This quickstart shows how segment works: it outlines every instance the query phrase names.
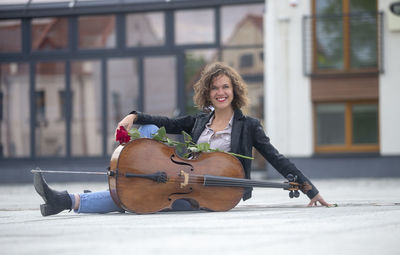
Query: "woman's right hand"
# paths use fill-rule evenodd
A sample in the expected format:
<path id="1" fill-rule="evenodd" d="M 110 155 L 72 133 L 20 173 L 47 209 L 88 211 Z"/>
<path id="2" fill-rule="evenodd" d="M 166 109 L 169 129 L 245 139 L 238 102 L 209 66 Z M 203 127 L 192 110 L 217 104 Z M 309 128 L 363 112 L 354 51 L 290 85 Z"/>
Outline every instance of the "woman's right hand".
<path id="1" fill-rule="evenodd" d="M 137 117 L 137 115 L 135 114 L 130 114 L 125 117 L 119 122 L 115 131 L 115 133 L 114 135 L 115 137 L 120 126 L 122 126 L 127 130 L 129 131 L 132 127 L 134 122 L 136 121 Z"/>

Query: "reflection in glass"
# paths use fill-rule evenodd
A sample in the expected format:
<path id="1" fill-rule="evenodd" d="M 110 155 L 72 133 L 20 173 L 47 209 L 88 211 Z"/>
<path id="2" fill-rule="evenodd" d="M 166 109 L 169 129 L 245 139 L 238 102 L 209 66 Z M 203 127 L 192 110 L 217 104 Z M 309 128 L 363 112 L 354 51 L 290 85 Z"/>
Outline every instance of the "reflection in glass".
<path id="1" fill-rule="evenodd" d="M 20 52 L 21 50 L 21 21 L 19 20 L 8 20 L 4 21 L 0 21 L 0 53 L 7 52 Z"/>
<path id="2" fill-rule="evenodd" d="M 193 10 L 175 11 L 175 40 L 176 44 L 189 44 L 212 43 L 215 41 L 214 22 L 214 14 L 213 10 L 207 9 L 201 10 Z"/>
<path id="3" fill-rule="evenodd" d="M 63 49 L 67 47 L 68 41 L 68 18 L 37 18 L 32 20 L 32 50 L 46 50 Z"/>
<path id="4" fill-rule="evenodd" d="M 76 61 L 71 63 L 71 87 L 72 105 L 71 128 L 71 154 L 74 156 L 98 156 L 102 154 L 102 142 L 101 113 L 102 106 L 100 65 L 100 61 Z"/>
<path id="5" fill-rule="evenodd" d="M 264 93 L 263 78 L 264 65 L 262 57 L 263 55 L 263 48 L 242 48 L 238 49 L 222 50 L 222 61 L 226 63 L 233 68 L 238 71 L 245 81 L 248 86 L 248 95 L 250 100 L 250 104 L 245 110 L 248 114 L 261 120 L 263 120 L 263 97 Z"/>
<path id="6" fill-rule="evenodd" d="M 377 4 L 377 0 L 349 0 L 350 4 L 350 12 L 353 13 L 363 13 L 368 12 L 372 13 L 376 12 Z"/>
<path id="7" fill-rule="evenodd" d="M 263 58 L 263 48 L 242 48 L 233 50 L 226 50 L 222 51 L 222 61 L 226 63 L 232 67 L 240 72 L 240 74 L 245 75 L 263 74 L 264 63 Z"/>
<path id="8" fill-rule="evenodd" d="M 133 110 L 138 110 L 139 106 L 139 90 L 138 67 L 136 59 L 110 59 L 107 64 L 107 76 L 108 78 L 107 83 L 108 87 L 107 96 L 108 103 L 107 130 L 107 152 L 110 154 L 118 144 L 115 141 L 114 131 L 118 122 L 130 112 Z"/>
<path id="9" fill-rule="evenodd" d="M 102 16 L 84 16 L 78 18 L 78 27 L 79 35 L 78 33 L 79 43 L 79 48 L 111 48 L 115 47 L 116 43 L 115 32 L 115 16 L 111 15 L 106 15 Z"/>
<path id="10" fill-rule="evenodd" d="M 345 105 L 341 103 L 336 104 L 320 104 L 316 106 L 316 113 L 317 143 L 319 145 L 345 145 Z"/>
<path id="11" fill-rule="evenodd" d="M 202 71 L 205 66 L 210 63 L 214 62 L 218 60 L 218 55 L 216 50 L 189 50 L 185 52 L 185 64 L 184 68 L 185 76 L 185 106 L 186 114 L 192 114 L 198 111 L 198 108 L 194 105 L 193 101 L 193 97 L 194 93 L 193 86 L 199 79 Z"/>
<path id="12" fill-rule="evenodd" d="M 176 61 L 174 56 L 166 56 L 164 57 L 153 57 L 145 58 L 144 63 L 144 79 L 145 83 L 144 100 L 144 111 L 149 114 L 166 116 L 171 117 L 178 113 L 177 111 L 176 66 Z"/>
<path id="13" fill-rule="evenodd" d="M 0 67 L 0 157 L 26 157 L 30 156 L 30 128 L 29 81 L 29 70 L 27 64 L 9 63 L 11 64 L 1 64 Z"/>
<path id="14" fill-rule="evenodd" d="M 353 14 L 350 18 L 350 43 L 351 51 L 350 55 L 351 59 L 351 66 L 355 68 L 360 68 L 377 67 L 377 53 L 378 55 L 377 36 L 378 31 L 377 24 L 377 5 L 376 0 L 361 1 L 359 0 L 350 0 L 350 10 Z"/>
<path id="15" fill-rule="evenodd" d="M 344 57 L 343 48 L 343 20 L 341 15 L 342 11 L 342 0 L 316 0 L 316 13 L 317 17 L 316 22 L 316 45 L 315 45 L 317 52 L 317 67 L 320 69 L 344 69 L 343 55 Z"/>
<path id="16" fill-rule="evenodd" d="M 377 104 L 361 104 L 352 106 L 353 134 L 353 144 L 378 144 L 378 108 Z"/>
<path id="17" fill-rule="evenodd" d="M 35 103 L 36 110 L 35 129 L 35 151 L 37 156 L 65 156 L 66 148 L 66 132 L 65 111 L 65 101 L 62 97 L 60 92 L 65 91 L 65 64 L 62 62 L 41 62 L 36 64 Z"/>
<path id="18" fill-rule="evenodd" d="M 222 43 L 225 45 L 262 45 L 264 36 L 263 35 L 263 18 L 264 4 L 257 4 L 253 5 L 244 5 L 226 6 L 221 8 L 221 25 Z"/>
<path id="19" fill-rule="evenodd" d="M 241 48 L 234 50 L 226 50 L 222 51 L 222 60 L 229 65 L 234 68 L 240 73 L 246 82 L 248 86 L 248 95 L 250 100 L 250 104 L 245 110 L 248 114 L 261 120 L 263 120 L 263 106 L 264 96 L 263 89 L 264 91 L 263 80 L 263 71 L 264 67 L 263 60 L 263 48 Z"/>
<path id="20" fill-rule="evenodd" d="M 165 34 L 164 13 L 141 13 L 139 14 L 130 14 L 126 15 L 126 38 L 128 47 L 139 46 L 154 46 L 163 45 L 165 41 Z"/>

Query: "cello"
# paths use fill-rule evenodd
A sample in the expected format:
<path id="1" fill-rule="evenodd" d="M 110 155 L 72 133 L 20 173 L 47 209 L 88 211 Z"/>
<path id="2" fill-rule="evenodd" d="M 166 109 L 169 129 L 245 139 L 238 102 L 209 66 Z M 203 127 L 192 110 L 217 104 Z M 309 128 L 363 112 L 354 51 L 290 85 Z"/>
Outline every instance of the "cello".
<path id="1" fill-rule="evenodd" d="M 227 211 L 235 207 L 240 201 L 246 187 L 257 187 L 282 188 L 289 191 L 289 197 L 298 197 L 301 185 L 296 182 L 293 176 L 288 176 L 289 182 L 279 183 L 246 179 L 242 165 L 236 157 L 223 152 L 204 152 L 191 159 L 182 158 L 176 153 L 175 148 L 158 141 L 147 138 L 139 138 L 117 147 L 113 153 L 110 162 L 110 166 L 107 173 L 110 193 L 113 200 L 117 205 L 127 211 L 137 213 L 153 213 L 171 209 L 173 202 L 178 199 L 184 199 L 190 202 L 195 208 L 213 211 Z"/>

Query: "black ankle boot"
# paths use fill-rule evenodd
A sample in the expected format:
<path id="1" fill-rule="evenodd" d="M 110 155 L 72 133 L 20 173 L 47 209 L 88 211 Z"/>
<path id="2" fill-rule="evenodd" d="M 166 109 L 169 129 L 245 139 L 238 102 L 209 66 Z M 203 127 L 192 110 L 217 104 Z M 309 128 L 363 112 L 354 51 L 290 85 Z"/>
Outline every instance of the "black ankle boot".
<path id="1" fill-rule="evenodd" d="M 51 189 L 46 182 L 41 173 L 34 173 L 34 186 L 39 195 L 42 197 L 46 204 L 40 204 L 41 215 L 46 216 L 57 214 L 64 210 L 71 210 L 72 205 L 72 201 L 67 191 L 63 191 L 61 192 Z"/>

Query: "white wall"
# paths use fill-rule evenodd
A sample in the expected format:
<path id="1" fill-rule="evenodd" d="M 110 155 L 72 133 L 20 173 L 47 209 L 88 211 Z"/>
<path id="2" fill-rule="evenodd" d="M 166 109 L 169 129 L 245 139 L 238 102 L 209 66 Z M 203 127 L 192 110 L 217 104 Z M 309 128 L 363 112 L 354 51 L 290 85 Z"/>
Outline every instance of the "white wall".
<path id="1" fill-rule="evenodd" d="M 389 4 L 395 1 L 389 0 L 379 0 L 379 10 L 384 12 L 384 57 L 384 73 L 380 75 L 379 85 L 380 101 L 380 139 L 381 155 L 400 155 L 400 73 L 400 30 L 393 31 L 388 29 L 389 25 L 389 17 L 390 15 Z M 392 16 L 391 19 L 396 19 L 400 20 L 400 16 Z"/>
<path id="2" fill-rule="evenodd" d="M 272 142 L 279 151 L 287 156 L 310 156 L 313 152 L 312 110 L 310 88 L 310 81 L 308 77 L 304 76 L 302 66 L 302 19 L 303 15 L 309 15 L 310 11 L 310 1 L 298 1 L 297 7 L 291 7 L 288 1 L 270 0 L 266 0 L 265 33 L 265 83 L 265 108 L 264 110 L 266 131 Z"/>

